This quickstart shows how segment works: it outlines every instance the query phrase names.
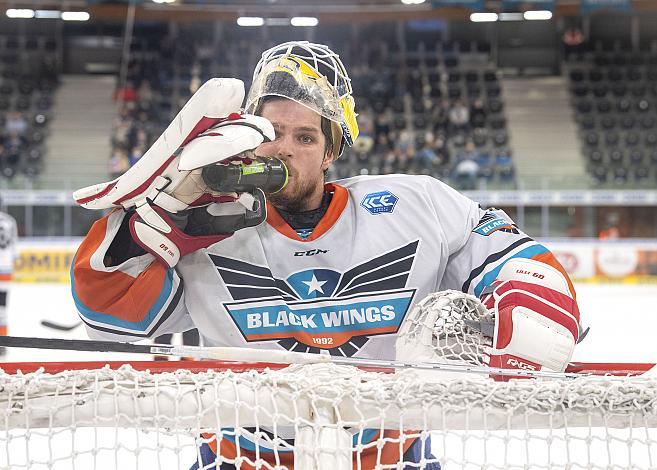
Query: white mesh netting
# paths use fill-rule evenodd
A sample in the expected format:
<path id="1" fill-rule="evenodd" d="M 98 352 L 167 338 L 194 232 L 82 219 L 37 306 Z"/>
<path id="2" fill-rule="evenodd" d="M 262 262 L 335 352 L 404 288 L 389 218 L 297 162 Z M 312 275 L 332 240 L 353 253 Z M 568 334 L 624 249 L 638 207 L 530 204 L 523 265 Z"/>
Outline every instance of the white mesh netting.
<path id="1" fill-rule="evenodd" d="M 282 369 L 245 369 L 245 365 L 216 367 L 204 372 L 181 371 L 150 373 L 125 365 L 117 370 L 106 368 L 56 373 L 0 374 L 0 469 L 186 469 L 195 464 L 200 468 L 330 470 L 363 469 L 574 469 L 657 468 L 657 378 L 646 376 L 627 377 L 573 376 L 526 378 L 498 382 L 479 372 L 405 369 L 387 373 L 334 364 L 293 365 Z M 486 365 L 490 341 L 467 323 L 492 319 L 475 298 L 448 291 L 421 301 L 402 326 L 396 346 L 398 359 L 467 366 L 480 369 Z M 216 456 L 207 449 L 219 449 Z"/>
<path id="2" fill-rule="evenodd" d="M 293 445 L 284 439 L 296 434 L 296 469 L 349 468 L 357 468 L 426 468 L 430 462 L 440 462 L 443 468 L 654 468 L 657 464 L 657 381 L 649 377 L 587 377 L 563 380 L 527 379 L 497 382 L 481 377 L 442 379 L 440 371 L 430 377 L 407 371 L 395 374 L 367 372 L 352 367 L 320 364 L 235 373 L 229 370 L 194 373 L 184 370 L 155 374 L 129 368 L 65 372 L 53 375 L 40 372 L 21 375 L 0 374 L 0 402 L 2 417 L 0 468 L 189 468 L 197 459 L 197 446 L 204 441 L 248 439 L 255 451 L 219 456 L 217 462 L 232 462 L 239 468 L 281 468 Z M 415 439 L 431 441 L 426 447 L 434 457 L 404 460 L 404 445 Z M 381 430 L 398 431 L 385 436 Z"/>

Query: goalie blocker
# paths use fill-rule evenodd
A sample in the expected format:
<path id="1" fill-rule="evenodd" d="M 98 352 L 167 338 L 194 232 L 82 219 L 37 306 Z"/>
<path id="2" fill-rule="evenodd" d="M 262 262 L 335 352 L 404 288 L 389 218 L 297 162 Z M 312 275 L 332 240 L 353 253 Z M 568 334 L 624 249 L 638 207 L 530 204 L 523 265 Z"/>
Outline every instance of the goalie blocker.
<path id="1" fill-rule="evenodd" d="M 560 372 L 565 370 L 580 335 L 580 314 L 576 301 L 572 296 L 565 278 L 559 271 L 549 265 L 528 259 L 512 259 L 505 264 L 496 280 L 482 297 L 483 304 L 493 312 L 495 318 L 493 340 L 489 366 L 494 367 L 539 370 L 543 367 Z"/>

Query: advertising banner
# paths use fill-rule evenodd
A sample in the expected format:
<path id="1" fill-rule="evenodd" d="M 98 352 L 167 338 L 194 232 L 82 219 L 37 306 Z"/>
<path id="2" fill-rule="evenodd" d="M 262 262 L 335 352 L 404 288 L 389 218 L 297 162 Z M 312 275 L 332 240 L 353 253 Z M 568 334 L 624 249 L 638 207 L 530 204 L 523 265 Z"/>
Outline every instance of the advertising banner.
<path id="1" fill-rule="evenodd" d="M 609 10 L 625 12 L 630 12 L 632 8 L 631 0 L 581 0 L 580 7 L 581 13 L 585 15 L 600 10 Z"/>

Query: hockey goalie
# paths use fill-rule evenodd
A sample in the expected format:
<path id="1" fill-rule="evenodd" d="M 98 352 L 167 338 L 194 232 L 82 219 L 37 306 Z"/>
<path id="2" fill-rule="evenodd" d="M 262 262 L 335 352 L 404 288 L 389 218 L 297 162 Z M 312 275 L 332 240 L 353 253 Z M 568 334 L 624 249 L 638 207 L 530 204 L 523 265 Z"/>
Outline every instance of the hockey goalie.
<path id="1" fill-rule="evenodd" d="M 324 45 L 292 41 L 265 51 L 255 69 L 246 101 L 242 81 L 214 78 L 201 87 L 140 161 L 117 180 L 76 191 L 75 198 L 84 207 L 113 210 L 93 225 L 74 258 L 71 292 L 91 338 L 131 341 L 198 327 L 205 345 L 278 349 L 357 358 L 435 360 L 436 345 L 441 345 L 441 359 L 455 358 L 502 368 L 564 371 L 579 337 L 579 315 L 572 283 L 549 249 L 521 232 L 502 211 L 481 209 L 476 203 L 432 177 L 407 175 L 359 176 L 335 182 L 324 181 L 328 168 L 359 135 L 350 79 L 338 55 Z M 295 467 L 294 434 L 278 430 L 277 436 L 262 429 L 235 437 L 230 431 L 202 436 L 195 468 L 217 469 Z M 395 440 L 400 432 L 375 429 L 353 430 L 354 468 L 414 468 L 439 469 L 438 457 L 431 454 L 430 439 Z M 247 175 L 239 169 L 252 165 L 278 167 L 278 184 L 227 184 L 222 175 Z M 481 339 L 481 351 L 435 335 L 436 328 L 463 328 Z M 467 319 L 440 307 L 458 293 L 475 306 Z M 220 177 L 208 178 L 212 170 Z"/>

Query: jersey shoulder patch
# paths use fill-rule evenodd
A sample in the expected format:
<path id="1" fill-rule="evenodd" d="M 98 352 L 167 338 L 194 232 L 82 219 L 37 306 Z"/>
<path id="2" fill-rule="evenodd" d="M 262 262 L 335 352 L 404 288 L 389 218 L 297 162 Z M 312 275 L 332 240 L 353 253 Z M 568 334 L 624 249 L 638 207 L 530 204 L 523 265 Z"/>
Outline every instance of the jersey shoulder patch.
<path id="1" fill-rule="evenodd" d="M 473 230 L 473 232 L 483 236 L 489 236 L 493 233 L 500 231 L 508 233 L 519 234 L 519 231 L 515 224 L 506 219 L 499 213 L 489 209 L 483 216 Z"/>

